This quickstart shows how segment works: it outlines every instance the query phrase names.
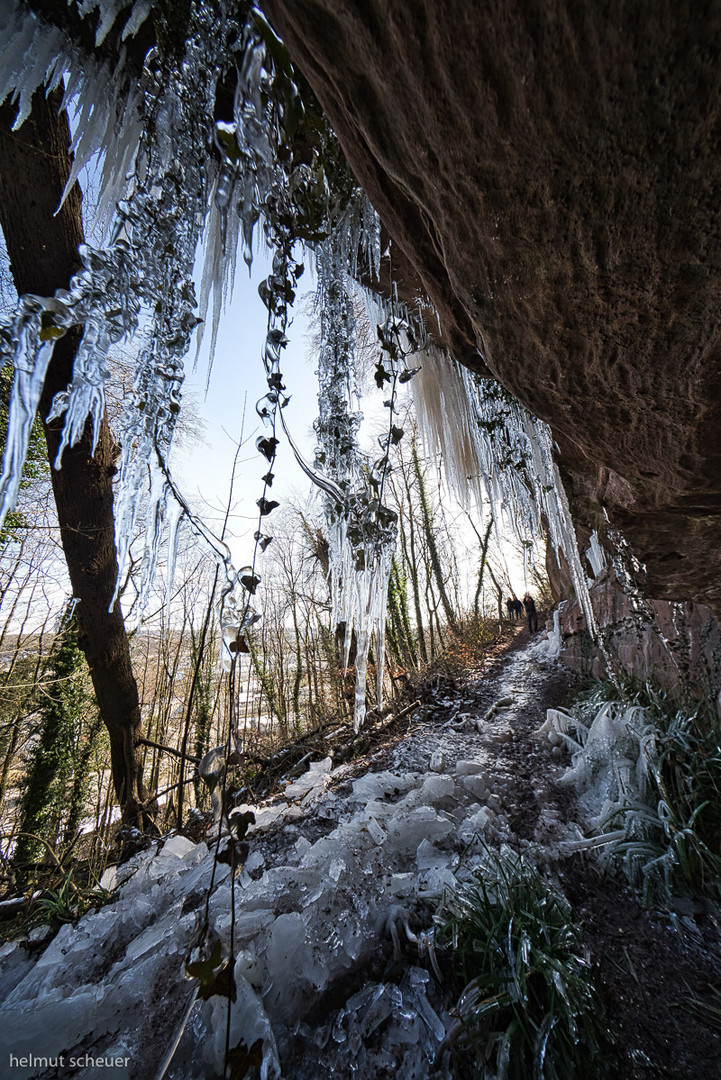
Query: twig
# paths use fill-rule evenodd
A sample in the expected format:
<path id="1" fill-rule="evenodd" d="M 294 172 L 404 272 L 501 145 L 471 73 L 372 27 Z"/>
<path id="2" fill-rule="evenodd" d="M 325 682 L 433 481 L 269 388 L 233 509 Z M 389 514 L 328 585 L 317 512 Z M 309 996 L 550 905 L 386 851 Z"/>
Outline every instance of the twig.
<path id="1" fill-rule="evenodd" d="M 200 758 L 181 751 L 175 748 L 164 745 L 152 740 L 142 737 L 138 737 L 135 742 L 136 745 L 144 745 L 175 756 L 179 758 L 185 757 L 185 759 L 190 761 L 197 765 L 200 761 Z"/>

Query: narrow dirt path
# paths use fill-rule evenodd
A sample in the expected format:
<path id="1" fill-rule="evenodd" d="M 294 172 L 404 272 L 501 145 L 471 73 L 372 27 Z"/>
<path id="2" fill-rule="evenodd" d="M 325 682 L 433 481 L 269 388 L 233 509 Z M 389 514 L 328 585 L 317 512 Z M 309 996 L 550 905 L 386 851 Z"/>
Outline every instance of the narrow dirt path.
<path id="1" fill-rule="evenodd" d="M 643 910 L 623 881 L 605 872 L 591 853 L 568 853 L 568 846 L 583 835 L 574 793 L 557 782 L 569 764 L 568 756 L 533 734 L 545 720 L 546 710 L 566 703 L 580 680 L 560 664 L 539 659 L 525 631 L 518 636 L 509 650 L 479 678 L 471 679 L 460 691 L 440 690 L 429 701 L 422 722 L 415 722 L 402 740 L 375 755 L 370 769 L 417 769 L 438 754 L 446 761 L 470 758 L 486 762 L 490 793 L 488 804 L 498 815 L 497 824 L 486 835 L 522 849 L 532 847 L 534 857 L 550 866 L 583 923 L 595 980 L 603 995 L 615 1063 L 611 1075 L 624 1080 L 650 1080 L 657 1077 L 702 1080 L 721 1079 L 721 1014 L 718 1010 L 721 990 L 721 935 L 716 913 L 702 905 L 689 904 L 684 925 L 676 930 L 668 920 Z M 507 705 L 478 725 L 494 702 L 509 700 Z"/>

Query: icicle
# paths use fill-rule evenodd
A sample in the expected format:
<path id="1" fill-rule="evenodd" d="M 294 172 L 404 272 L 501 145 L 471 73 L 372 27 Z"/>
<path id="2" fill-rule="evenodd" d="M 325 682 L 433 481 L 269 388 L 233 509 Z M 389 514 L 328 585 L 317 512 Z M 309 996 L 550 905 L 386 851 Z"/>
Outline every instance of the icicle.
<path id="1" fill-rule="evenodd" d="M 526 413 L 524 420 L 534 465 L 534 479 L 538 488 L 537 497 L 548 519 L 551 538 L 557 553 L 563 552 L 570 570 L 576 596 L 585 616 L 588 632 L 601 645 L 597 624 L 591 601 L 587 580 L 580 559 L 576 534 L 567 498 L 553 454 L 551 432 L 549 426 Z"/>
<path id="2" fill-rule="evenodd" d="M 21 299 L 14 321 L 4 320 L 3 329 L 10 331 L 14 352 L 15 377 L 11 394 L 2 475 L 0 479 L 0 530 L 8 513 L 14 506 L 16 501 L 32 428 L 38 408 L 46 373 L 54 348 L 54 339 L 44 342 L 40 342 L 42 303 L 37 297 L 26 296 Z M 10 349 L 3 349 L 3 362 L 10 360 Z"/>
<path id="3" fill-rule="evenodd" d="M 595 578 L 605 567 L 607 562 L 605 553 L 599 541 L 597 532 L 594 530 L 591 535 L 590 540 L 590 544 L 585 554 L 590 565 Z"/>
<path id="4" fill-rule="evenodd" d="M 166 581 L 166 608 L 169 618 L 177 560 L 179 539 L 181 531 L 181 526 L 185 516 L 183 508 L 177 501 L 173 499 L 168 515 L 168 525 Z"/>
<path id="5" fill-rule="evenodd" d="M 92 418 L 93 438 L 91 452 L 94 456 L 105 408 L 104 385 L 110 374 L 107 364 L 107 355 L 110 344 L 110 337 L 104 318 L 88 317 L 82 340 L 78 348 L 74 363 L 73 381 L 67 392 L 56 394 L 48 421 L 67 413 L 62 438 L 54 464 L 55 469 L 60 469 L 64 450 L 69 446 L 73 446 L 81 439 L 88 416 Z"/>
<path id="6" fill-rule="evenodd" d="M 469 394 L 468 381 L 459 366 L 450 356 L 429 345 L 420 359 L 420 371 L 411 386 L 415 413 L 422 445 L 426 454 L 432 458 L 439 450 L 443 459 L 445 481 L 456 499 L 465 508 L 470 509 L 474 502 L 479 510 L 484 500 L 482 465 L 479 459 L 477 411 L 474 405 L 475 393 Z"/>
<path id="7" fill-rule="evenodd" d="M 569 505 L 553 454 L 552 436 L 549 427 L 529 414 L 508 392 L 491 380 L 478 380 L 469 372 L 431 350 L 423 361 L 422 371 L 413 384 L 419 428 L 426 449 L 439 449 L 443 455 L 445 476 L 460 502 L 467 503 L 470 492 L 480 507 L 484 494 L 490 503 L 499 540 L 506 530 L 515 534 L 523 547 L 525 579 L 531 575 L 533 551 L 544 535 L 543 518 L 545 517 L 553 546 L 568 561 L 574 588 L 592 636 L 598 640 L 597 626 L 580 557 Z"/>
<path id="8" fill-rule="evenodd" d="M 316 466 L 332 478 L 344 498 L 326 501 L 329 547 L 329 578 L 332 600 L 332 624 L 344 627 L 344 664 L 348 666 L 353 632 L 356 638 L 354 727 L 359 730 L 365 719 L 367 663 L 371 640 L 375 640 L 377 703 L 382 708 L 382 694 L 386 600 L 396 533 L 396 515 L 381 504 L 381 491 L 368 486 L 374 472 L 359 452 L 357 437 L 362 415 L 353 407 L 357 397 L 354 350 L 355 316 L 345 272 L 357 253 L 366 251 L 362 218 L 350 213 L 337 237 L 320 245 L 316 253 L 318 284 L 317 306 L 320 314 L 321 342 L 318 364 L 319 416 L 314 425 L 318 439 Z"/>

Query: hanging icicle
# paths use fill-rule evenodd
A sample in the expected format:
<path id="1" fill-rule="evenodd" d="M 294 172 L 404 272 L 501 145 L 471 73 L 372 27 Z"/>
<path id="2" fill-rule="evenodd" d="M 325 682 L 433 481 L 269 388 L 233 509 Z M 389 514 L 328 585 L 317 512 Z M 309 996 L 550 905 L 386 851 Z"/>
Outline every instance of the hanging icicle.
<path id="1" fill-rule="evenodd" d="M 385 614 L 388 583 L 396 536 L 396 514 L 383 505 L 383 481 L 388 464 L 387 455 L 369 471 L 359 449 L 357 437 L 362 417 L 357 407 L 358 397 L 355 368 L 355 316 L 348 276 L 348 254 L 328 240 L 315 252 L 318 283 L 317 299 L 321 336 L 318 360 L 319 416 L 314 425 L 318 439 L 315 465 L 334 481 L 343 495 L 342 501 L 326 497 L 329 549 L 329 576 L 332 599 L 332 625 L 344 633 L 343 655 L 345 668 L 349 666 L 352 643 L 355 638 L 354 666 L 356 674 L 354 726 L 357 732 L 365 719 L 367 664 L 372 638 L 375 642 L 377 706 L 382 708 Z M 357 251 L 358 236 L 351 236 L 349 247 Z"/>

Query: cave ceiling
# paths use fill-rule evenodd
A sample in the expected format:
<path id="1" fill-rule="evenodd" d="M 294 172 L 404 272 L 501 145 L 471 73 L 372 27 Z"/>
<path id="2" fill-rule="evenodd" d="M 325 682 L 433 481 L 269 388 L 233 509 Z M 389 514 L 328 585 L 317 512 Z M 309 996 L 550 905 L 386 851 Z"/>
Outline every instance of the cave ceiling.
<path id="1" fill-rule="evenodd" d="M 552 428 L 560 449 L 561 466 L 578 519 L 595 526 L 606 512 L 646 567 L 649 594 L 721 604 L 721 509 L 720 226 L 721 6 L 717 4 L 512 2 L 476 4 L 459 0 L 264 0 L 264 9 L 318 96 L 356 172 L 419 286 L 428 293 L 439 313 L 444 338 L 459 361 L 499 380 Z"/>

